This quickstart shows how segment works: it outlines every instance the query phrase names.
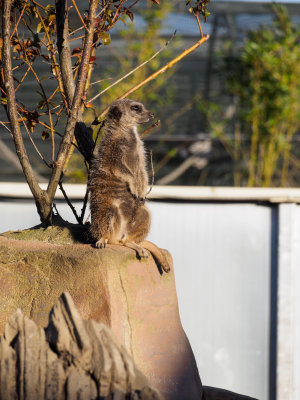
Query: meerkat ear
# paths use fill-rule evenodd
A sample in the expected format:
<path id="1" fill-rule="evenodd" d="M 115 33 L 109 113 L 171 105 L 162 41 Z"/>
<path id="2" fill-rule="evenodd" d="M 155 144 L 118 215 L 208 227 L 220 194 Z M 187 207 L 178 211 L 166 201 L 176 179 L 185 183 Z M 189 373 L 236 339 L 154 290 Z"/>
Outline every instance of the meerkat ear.
<path id="1" fill-rule="evenodd" d="M 114 119 L 119 121 L 122 115 L 122 113 L 119 107 L 115 105 L 116 106 L 112 106 L 109 111 L 109 115 L 108 113 L 109 118 Z"/>

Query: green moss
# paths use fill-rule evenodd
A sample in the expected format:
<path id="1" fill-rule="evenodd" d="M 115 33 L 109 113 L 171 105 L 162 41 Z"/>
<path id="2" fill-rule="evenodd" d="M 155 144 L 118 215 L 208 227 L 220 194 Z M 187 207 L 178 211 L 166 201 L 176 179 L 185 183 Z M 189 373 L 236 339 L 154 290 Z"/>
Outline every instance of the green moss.
<path id="1" fill-rule="evenodd" d="M 46 227 L 41 224 L 36 226 L 29 229 L 14 231 L 10 231 L 2 233 L 1 235 L 9 239 L 19 240 L 34 241 L 38 241 L 55 244 L 66 244 L 83 243 L 87 243 L 88 239 L 87 231 L 88 227 L 69 223 L 61 219 L 55 218 L 53 225 Z"/>

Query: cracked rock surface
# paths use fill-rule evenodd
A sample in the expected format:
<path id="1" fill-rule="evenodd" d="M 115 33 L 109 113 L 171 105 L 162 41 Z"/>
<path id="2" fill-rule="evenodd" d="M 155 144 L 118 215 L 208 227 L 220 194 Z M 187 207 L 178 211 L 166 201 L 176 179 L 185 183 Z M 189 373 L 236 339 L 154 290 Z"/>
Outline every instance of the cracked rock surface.
<path id="1" fill-rule="evenodd" d="M 51 311 L 49 318 L 49 323 L 46 329 L 39 328 L 33 321 L 25 317 L 19 309 L 10 317 L 0 338 L 0 400 L 72 400 L 121 399 L 144 400 L 162 400 L 161 396 L 155 389 L 151 387 L 145 376 L 140 372 L 124 347 L 119 345 L 111 330 L 103 324 L 92 321 L 83 321 L 75 307 L 71 297 L 68 293 L 63 293 Z"/>
<path id="2" fill-rule="evenodd" d="M 81 400 L 94 399 L 123 399 L 125 390 L 131 390 L 127 397 L 131 399 L 157 399 L 158 393 L 149 384 L 159 390 L 166 400 L 256 400 L 249 397 L 216 388 L 202 386 L 193 354 L 180 322 L 173 267 L 170 273 L 161 275 L 152 257 L 140 261 L 136 259 L 135 252 L 125 247 L 113 246 L 99 250 L 83 243 L 86 236 L 83 228 L 70 224 L 45 228 L 39 227 L 23 231 L 9 232 L 0 236 L 0 334 L 5 330 L 0 342 L 0 400 L 71 399 Z M 61 298 L 51 312 L 50 321 L 46 330 L 39 328 L 47 325 L 49 311 L 64 290 L 71 294 L 78 311 L 71 312 L 67 295 Z M 103 324 L 111 327 L 114 337 Z M 23 381 L 15 379 L 17 371 Z M 40 395 L 45 388 L 47 397 Z M 23 313 L 19 311 L 10 318 L 18 307 Z M 61 322 L 65 328 L 57 330 Z M 106 395 L 113 389 L 115 395 Z M 121 349 L 118 343 L 122 344 L 127 350 Z M 170 264 L 172 265 L 171 256 L 167 255 Z M 25 350 L 29 348 L 33 350 L 29 353 Z"/>
<path id="3" fill-rule="evenodd" d="M 66 243 L 61 243 L 60 231 L 52 227 L 42 241 L 36 241 L 36 235 L 27 240 L 15 240 L 10 237 L 20 236 L 16 233 L 8 237 L 0 236 L 0 335 L 9 318 L 17 308 L 21 309 L 24 315 L 30 318 L 40 327 L 45 327 L 48 322 L 48 314 L 62 292 L 68 291 L 72 297 L 81 318 L 103 323 L 112 330 L 119 343 L 123 345 L 141 371 L 147 378 L 152 386 L 158 389 L 166 400 L 202 399 L 202 387 L 194 357 L 191 348 L 180 322 L 173 268 L 169 274 L 161 274 L 150 254 L 147 259 L 137 260 L 134 250 L 119 246 L 109 246 L 105 249 L 96 249 L 87 244 L 73 243 L 69 234 Z M 93 324 L 89 327 L 85 326 L 85 330 L 93 337 Z M 76 372 L 69 378 L 77 382 Z M 171 256 L 167 255 L 169 261 L 172 266 Z"/>

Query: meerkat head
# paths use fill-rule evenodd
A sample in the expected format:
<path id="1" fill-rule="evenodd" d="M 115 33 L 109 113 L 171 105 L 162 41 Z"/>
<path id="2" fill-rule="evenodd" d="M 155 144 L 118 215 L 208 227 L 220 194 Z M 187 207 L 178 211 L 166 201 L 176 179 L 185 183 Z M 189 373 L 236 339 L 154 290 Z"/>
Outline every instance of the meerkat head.
<path id="1" fill-rule="evenodd" d="M 119 125 L 126 127 L 133 127 L 147 122 L 154 117 L 153 113 L 148 111 L 142 103 L 135 101 L 127 99 L 121 99 L 123 100 L 118 100 L 113 103 L 110 108 L 107 116 L 108 122 L 113 122 Z"/>

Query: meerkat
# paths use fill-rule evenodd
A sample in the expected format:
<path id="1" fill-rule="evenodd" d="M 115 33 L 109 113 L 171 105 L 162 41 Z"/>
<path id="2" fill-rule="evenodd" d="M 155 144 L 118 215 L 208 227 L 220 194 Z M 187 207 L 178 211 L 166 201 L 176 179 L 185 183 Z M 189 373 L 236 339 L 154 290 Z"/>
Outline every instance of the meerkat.
<path id="1" fill-rule="evenodd" d="M 170 267 L 160 248 L 145 239 L 149 232 L 151 220 L 150 213 L 145 203 L 148 187 L 148 176 L 147 172 L 144 145 L 137 131 L 137 125 L 146 123 L 155 116 L 146 109 L 142 103 L 127 99 L 114 101 L 108 112 L 105 124 L 106 128 L 102 139 L 91 164 L 88 182 L 88 188 L 90 195 L 91 221 L 89 232 L 94 241 L 97 248 L 104 248 L 108 244 L 119 244 L 135 250 L 138 257 L 147 257 L 146 248 L 155 257 L 165 272 L 170 272 Z"/>

